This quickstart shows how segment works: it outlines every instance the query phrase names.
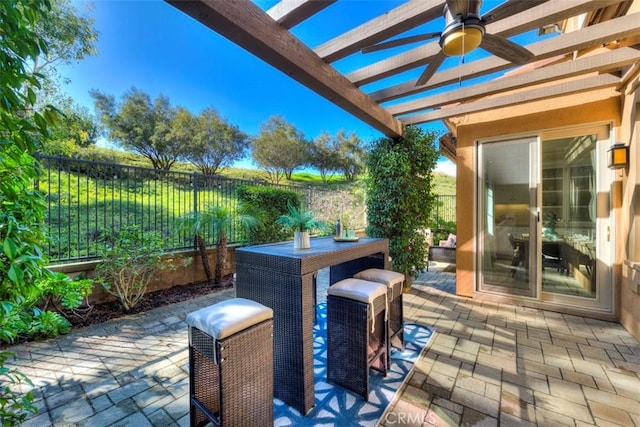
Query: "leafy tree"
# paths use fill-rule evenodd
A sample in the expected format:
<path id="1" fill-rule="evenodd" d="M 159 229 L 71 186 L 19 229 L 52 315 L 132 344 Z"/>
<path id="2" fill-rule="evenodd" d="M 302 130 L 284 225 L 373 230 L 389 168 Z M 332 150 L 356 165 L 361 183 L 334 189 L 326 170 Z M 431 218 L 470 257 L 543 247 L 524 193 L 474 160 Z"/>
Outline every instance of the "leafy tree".
<path id="1" fill-rule="evenodd" d="M 50 0 L 50 10 L 37 23 L 34 29 L 35 34 L 47 44 L 47 49 L 40 52 L 29 61 L 32 74 L 41 74 L 41 90 L 38 95 L 41 103 L 51 103 L 61 107 L 70 103 L 70 99 L 61 94 L 61 85 L 67 83 L 68 79 L 64 79 L 60 74 L 57 67 L 62 64 L 67 65 L 79 62 L 86 57 L 97 54 L 96 43 L 98 39 L 98 33 L 93 26 L 95 21 L 92 16 L 93 6 L 90 2 L 82 2 L 83 9 L 81 10 L 75 7 L 70 0 Z"/>
<path id="2" fill-rule="evenodd" d="M 323 182 L 324 183 L 338 171 L 341 165 L 341 156 L 340 152 L 339 141 L 324 130 L 321 135 L 312 142 L 309 149 L 308 163 L 319 171 Z"/>
<path id="3" fill-rule="evenodd" d="M 304 137 L 303 133 L 290 124 L 289 125 L 284 118 L 277 116 L 270 118 L 267 122 L 262 124 L 260 134 L 252 140 L 252 155 L 253 159 L 259 166 L 267 171 L 269 177 L 272 182 L 279 183 L 283 177 L 290 179 L 294 170 L 299 167 L 305 164 L 307 160 L 308 144 Z"/>
<path id="4" fill-rule="evenodd" d="M 202 264 L 207 280 L 207 284 L 211 287 L 213 278 L 209 261 L 205 236 L 213 218 L 207 211 L 203 212 L 194 211 L 190 213 L 178 218 L 174 231 L 177 234 L 186 234 L 193 237 L 201 259 Z"/>
<path id="5" fill-rule="evenodd" d="M 101 115 L 101 120 L 109 132 L 110 138 L 117 142 L 122 146 L 149 159 L 155 169 L 169 170 L 183 153 L 184 148 L 176 138 L 172 131 L 172 125 L 176 114 L 175 109 L 171 107 L 168 97 L 161 95 L 152 102 L 150 96 L 134 87 L 123 95 L 121 104 L 117 104 L 113 96 L 104 94 L 95 89 L 90 92 L 96 107 Z"/>
<path id="6" fill-rule="evenodd" d="M 374 237 L 384 237 L 390 240 L 390 253 L 394 270 L 404 273 L 407 279 L 405 285 L 410 286 L 411 279 L 426 268 L 428 247 L 424 236 L 415 230 L 426 227 L 434 202 L 432 191 L 432 172 L 436 165 L 438 153 L 435 147 L 436 134 L 431 131 L 424 131 L 418 127 L 410 126 L 405 128 L 404 136 L 396 140 L 384 138 L 375 141 L 367 158 L 368 177 L 367 182 L 367 200 L 368 220 L 367 235 Z"/>
<path id="7" fill-rule="evenodd" d="M 67 138 L 73 140 L 74 144 L 79 147 L 85 148 L 96 144 L 100 133 L 100 126 L 95 116 L 91 113 L 87 107 L 77 104 L 73 104 L 62 109 L 61 125 L 57 130 L 57 134 L 64 130 Z"/>
<path id="8" fill-rule="evenodd" d="M 337 146 L 339 150 L 339 164 L 338 169 L 341 170 L 345 178 L 350 181 L 355 180 L 356 176 L 362 174 L 365 170 L 366 149 L 363 146 L 362 142 L 353 131 L 347 136 L 344 130 L 341 129 L 336 136 L 337 142 Z"/>
<path id="9" fill-rule="evenodd" d="M 189 161 L 205 175 L 214 175 L 221 169 L 231 166 L 234 161 L 243 158 L 249 145 L 249 141 L 247 135 L 240 131 L 238 127 L 231 124 L 219 116 L 218 112 L 212 108 L 208 108 L 202 111 L 199 116 L 195 117 L 187 110 L 178 108 L 174 121 L 172 131 L 176 140 L 185 146 L 184 158 Z"/>
<path id="10" fill-rule="evenodd" d="M 61 109 L 60 124 L 61 125 L 51 131 L 51 137 L 43 143 L 42 152 L 47 154 L 71 157 L 77 155 L 81 148 L 92 146 L 96 143 L 100 132 L 100 128 L 95 118 L 86 107 L 76 104 L 68 104 Z"/>
<path id="11" fill-rule="evenodd" d="M 37 100 L 37 91 L 41 86 L 41 76 L 31 73 L 27 68 L 26 60 L 34 61 L 47 50 L 46 42 L 35 30 L 37 23 L 46 16 L 50 6 L 48 0 L 16 0 L 9 2 L 0 2 L 0 69 L 2 73 L 0 80 L 0 321 L 0 339 L 5 342 L 12 342 L 25 327 L 25 313 L 21 303 L 37 290 L 37 282 L 46 275 L 46 261 L 41 246 L 45 237 L 42 230 L 45 206 L 42 197 L 33 187 L 32 183 L 38 176 L 37 163 L 32 155 L 38 147 L 38 139 L 48 137 L 47 127 L 55 124 L 56 111 L 48 107 L 27 113 Z M 20 424 L 30 412 L 36 412 L 36 408 L 32 405 L 33 393 L 20 391 L 21 382 L 30 385 L 29 379 L 18 370 L 5 368 L 5 362 L 14 355 L 6 351 L 0 351 L 0 420 L 3 425 Z"/>

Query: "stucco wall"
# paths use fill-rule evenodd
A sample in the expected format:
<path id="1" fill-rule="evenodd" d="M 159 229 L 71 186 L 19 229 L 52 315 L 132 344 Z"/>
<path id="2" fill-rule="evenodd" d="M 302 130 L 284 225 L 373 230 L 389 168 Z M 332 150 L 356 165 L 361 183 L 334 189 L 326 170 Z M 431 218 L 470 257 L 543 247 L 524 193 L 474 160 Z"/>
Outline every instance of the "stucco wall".
<path id="1" fill-rule="evenodd" d="M 620 243 L 617 247 L 617 255 L 622 261 L 620 272 L 621 276 L 620 297 L 620 323 L 640 341 L 640 168 L 638 162 L 640 158 L 640 149 L 638 145 L 638 133 L 640 129 L 640 114 L 639 109 L 640 95 L 636 92 L 635 96 L 627 96 L 623 103 L 622 120 L 619 136 L 619 141 L 628 145 L 630 149 L 630 165 L 628 170 L 620 170 L 622 182 L 620 218 L 621 230 L 617 237 Z"/>
<path id="2" fill-rule="evenodd" d="M 585 102 L 592 97 L 597 98 L 599 94 L 584 94 L 579 97 L 566 97 L 561 101 L 553 100 L 537 102 L 526 107 L 504 109 L 481 113 L 472 117 L 468 116 L 457 120 L 457 223 L 458 247 L 457 256 L 457 272 L 456 293 L 465 296 L 473 296 L 476 282 L 475 265 L 475 224 L 477 219 L 475 204 L 476 169 L 475 144 L 478 139 L 535 135 L 544 130 L 598 123 L 613 122 L 614 126 L 619 126 L 621 106 L 617 97 L 611 97 L 593 102 Z"/>

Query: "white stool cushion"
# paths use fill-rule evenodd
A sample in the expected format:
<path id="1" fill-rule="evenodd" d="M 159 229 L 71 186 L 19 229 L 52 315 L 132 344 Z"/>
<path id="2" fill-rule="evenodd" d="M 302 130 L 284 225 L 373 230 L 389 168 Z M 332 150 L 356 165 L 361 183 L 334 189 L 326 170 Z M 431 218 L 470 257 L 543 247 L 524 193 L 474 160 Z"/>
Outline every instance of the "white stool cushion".
<path id="1" fill-rule="evenodd" d="M 388 309 L 387 286 L 379 283 L 353 278 L 348 278 L 337 282 L 328 288 L 327 294 L 350 299 L 369 304 L 373 314 L 373 301 L 384 294 L 385 302 L 385 320 L 387 319 L 388 313 Z M 375 329 L 375 316 L 372 316 L 372 333 Z"/>
<path id="2" fill-rule="evenodd" d="M 337 282 L 329 287 L 327 293 L 330 295 L 338 296 L 355 300 L 367 303 L 372 303 L 375 299 L 381 295 L 386 295 L 387 291 L 387 287 L 375 282 L 352 278 L 348 278 Z"/>
<path id="3" fill-rule="evenodd" d="M 272 309 L 252 300 L 241 298 L 233 298 L 198 310 L 187 315 L 186 322 L 189 327 L 194 327 L 217 340 L 223 339 L 234 334 L 266 320 L 273 318 L 273 311 Z"/>
<path id="4" fill-rule="evenodd" d="M 382 283 L 386 284 L 391 289 L 395 284 L 404 282 L 405 278 L 404 274 L 390 270 L 371 268 L 360 272 L 354 275 L 354 278 L 370 281 Z"/>

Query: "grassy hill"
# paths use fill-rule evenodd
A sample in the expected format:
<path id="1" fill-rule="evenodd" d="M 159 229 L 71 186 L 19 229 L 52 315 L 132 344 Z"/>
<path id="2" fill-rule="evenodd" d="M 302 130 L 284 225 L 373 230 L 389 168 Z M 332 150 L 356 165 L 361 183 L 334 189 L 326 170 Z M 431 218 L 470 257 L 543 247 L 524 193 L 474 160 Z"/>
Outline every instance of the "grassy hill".
<path id="1" fill-rule="evenodd" d="M 82 157 L 91 160 L 110 162 L 134 166 L 151 168 L 152 166 L 149 160 L 137 154 L 104 148 L 93 147 L 83 153 Z M 284 180 L 280 184 L 288 185 L 321 186 L 335 189 L 339 189 L 351 186 L 353 183 L 346 180 L 341 176 L 337 175 L 330 178 L 327 184 L 323 183 L 320 174 L 306 171 L 304 172 L 294 172 L 291 180 Z M 265 172 L 257 169 L 239 168 L 233 168 L 223 169 L 219 175 L 230 178 L 252 180 L 268 180 Z M 452 176 L 437 172 L 434 172 L 434 194 L 441 195 L 454 195 L 456 178 Z M 172 170 L 182 172 L 197 172 L 197 169 L 192 164 L 184 162 L 176 162 Z"/>
<path id="2" fill-rule="evenodd" d="M 101 163 L 85 163 L 67 159 L 42 160 L 45 172 L 37 185 L 47 201 L 46 220 L 52 237 L 45 249 L 49 257 L 56 262 L 91 258 L 95 256 L 98 240 L 110 230 L 116 230 L 123 224 L 138 224 L 144 229 L 159 231 L 170 249 L 180 249 L 191 245 L 187 237 L 173 235 L 175 220 L 198 206 L 198 210 L 210 204 L 234 210 L 236 186 L 243 182 L 266 181 L 266 174 L 260 170 L 235 168 L 225 169 L 221 175 L 223 179 L 211 176 L 209 180 L 191 174 L 196 171 L 191 164 L 180 163 L 168 173 L 153 173 L 145 168 L 150 166 L 145 158 L 128 153 L 91 150 L 91 160 Z M 363 179 L 352 182 L 336 175 L 325 185 L 319 174 L 299 172 L 281 184 L 295 186 L 297 192 L 307 197 L 306 203 L 318 213 L 320 219 L 333 221 L 341 214 L 349 212 L 356 227 L 365 223 Z M 434 173 L 434 195 L 455 195 L 455 178 L 441 173 Z M 444 197 L 434 212 L 435 217 L 451 220 L 455 211 L 455 199 Z M 229 234 L 230 241 L 242 241 L 242 229 L 235 226 Z M 115 167 L 114 164 L 122 164 L 125 168 Z"/>
<path id="3" fill-rule="evenodd" d="M 449 175 L 437 172 L 433 173 L 434 183 L 434 189 L 433 193 L 437 195 L 456 195 L 456 177 Z"/>

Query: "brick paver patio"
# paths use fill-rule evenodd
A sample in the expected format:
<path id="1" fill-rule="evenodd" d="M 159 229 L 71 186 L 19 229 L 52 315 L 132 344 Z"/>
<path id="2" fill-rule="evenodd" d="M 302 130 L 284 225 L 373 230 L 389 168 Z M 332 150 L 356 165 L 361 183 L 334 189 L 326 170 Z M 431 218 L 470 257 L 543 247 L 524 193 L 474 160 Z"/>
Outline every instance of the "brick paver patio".
<path id="1" fill-rule="evenodd" d="M 411 293 L 405 295 L 405 319 L 433 326 L 436 332 L 397 400 L 381 420 L 381 425 L 477 425 L 481 426 L 504 425 L 573 425 L 640 426 L 640 343 L 618 324 L 504 304 L 483 303 L 453 295 L 456 277 L 435 265 L 415 282 Z M 26 426 L 161 426 L 188 425 L 188 394 L 186 313 L 234 296 L 234 290 L 227 291 L 80 330 L 54 340 L 16 346 L 12 349 L 20 356 L 19 367 L 35 382 L 39 415 L 28 420 Z M 326 282 L 326 275 L 320 274 L 320 283 Z"/>

